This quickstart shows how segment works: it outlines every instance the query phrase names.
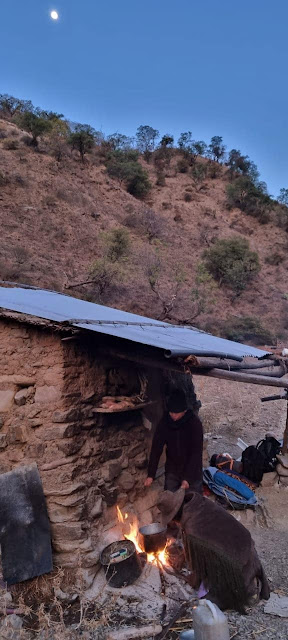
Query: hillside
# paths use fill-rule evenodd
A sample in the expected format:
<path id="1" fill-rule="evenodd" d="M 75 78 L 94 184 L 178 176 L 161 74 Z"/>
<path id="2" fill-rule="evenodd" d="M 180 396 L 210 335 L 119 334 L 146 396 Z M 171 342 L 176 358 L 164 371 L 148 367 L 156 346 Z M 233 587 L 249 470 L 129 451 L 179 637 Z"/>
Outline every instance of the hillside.
<path id="1" fill-rule="evenodd" d="M 9 121 L 0 119 L 0 186 L 1 238 L 0 279 L 57 290 L 148 316 L 182 322 L 188 320 L 201 327 L 225 334 L 225 327 L 239 317 L 250 317 L 281 338 L 286 335 L 288 327 L 287 232 L 270 222 L 264 224 L 236 208 L 228 210 L 226 205 L 227 167 L 217 165 L 217 178 L 207 174 L 204 180 L 197 180 L 189 173 L 179 173 L 176 169 L 179 158 L 175 152 L 159 187 L 154 162 L 145 162 L 142 156 L 140 162 L 149 174 L 152 188 L 145 201 L 136 199 L 119 182 L 108 175 L 99 153 L 86 154 L 84 164 L 72 150 L 59 162 L 47 151 L 44 138 L 37 150 L 25 143 L 22 131 Z M 247 239 L 252 250 L 258 252 L 261 268 L 259 273 L 239 296 L 208 278 L 206 272 L 201 280 L 197 267 L 203 260 L 203 252 L 218 240 L 235 236 Z M 109 232 L 116 227 L 127 229 L 130 241 L 125 256 L 112 262 L 99 285 L 99 273 L 110 239 Z M 80 282 L 91 281 L 91 266 L 96 260 L 97 276 L 94 283 L 76 286 Z M 198 165 L 208 163 L 206 158 L 197 158 Z M 164 312 L 164 306 L 169 307 L 169 313 Z"/>

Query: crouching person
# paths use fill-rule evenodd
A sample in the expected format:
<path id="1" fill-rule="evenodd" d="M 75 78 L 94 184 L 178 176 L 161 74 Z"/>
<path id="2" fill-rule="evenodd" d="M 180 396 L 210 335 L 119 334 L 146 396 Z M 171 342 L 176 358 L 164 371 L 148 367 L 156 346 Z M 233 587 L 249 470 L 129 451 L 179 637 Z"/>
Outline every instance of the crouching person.
<path id="1" fill-rule="evenodd" d="M 210 600 L 214 602 L 222 609 L 232 609 L 245 613 L 245 606 L 250 606 L 257 603 L 260 599 L 268 599 L 270 594 L 268 582 L 255 548 L 254 542 L 248 530 L 230 514 L 217 504 L 197 493 L 190 494 L 189 501 L 184 502 L 185 494 L 183 488 L 174 493 L 166 490 L 162 495 L 158 507 L 162 515 L 162 520 L 165 525 L 173 520 L 178 522 L 182 530 L 187 565 L 193 573 L 195 580 L 193 585 L 196 589 L 203 588 Z"/>

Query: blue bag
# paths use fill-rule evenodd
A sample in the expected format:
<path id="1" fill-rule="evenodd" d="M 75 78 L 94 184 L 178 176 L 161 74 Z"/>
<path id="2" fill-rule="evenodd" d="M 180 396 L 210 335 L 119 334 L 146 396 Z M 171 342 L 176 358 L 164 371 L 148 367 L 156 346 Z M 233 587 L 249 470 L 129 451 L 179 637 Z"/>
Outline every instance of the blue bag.
<path id="1" fill-rule="evenodd" d="M 253 491 L 242 482 L 218 470 L 214 467 L 209 467 L 203 471 L 203 479 L 213 493 L 225 499 L 229 505 L 229 503 L 239 506 L 245 507 L 246 506 L 253 506 L 257 504 L 257 499 Z"/>

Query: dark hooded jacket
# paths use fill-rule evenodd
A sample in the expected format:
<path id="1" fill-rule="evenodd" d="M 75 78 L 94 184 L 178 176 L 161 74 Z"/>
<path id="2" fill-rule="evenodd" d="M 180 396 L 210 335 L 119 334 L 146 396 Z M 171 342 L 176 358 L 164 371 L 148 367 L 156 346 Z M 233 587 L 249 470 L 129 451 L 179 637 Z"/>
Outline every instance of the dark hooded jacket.
<path id="1" fill-rule="evenodd" d="M 198 576 L 199 582 L 203 581 L 209 589 L 209 594 L 213 595 L 221 608 L 231 608 L 241 611 L 258 590 L 257 584 L 259 583 L 259 596 L 264 599 L 268 599 L 270 592 L 268 582 L 255 548 L 254 542 L 248 530 L 229 513 L 211 500 L 194 493 L 191 499 L 184 506 L 181 521 L 185 544 L 186 554 L 189 563 Z"/>
<path id="2" fill-rule="evenodd" d="M 202 482 L 202 462 L 203 440 L 203 430 L 201 421 L 191 410 L 187 410 L 184 416 L 176 422 L 171 419 L 167 412 L 158 425 L 155 432 L 152 444 L 148 469 L 148 476 L 154 478 L 164 446 L 166 445 L 166 457 L 165 474 L 171 473 L 178 477 L 181 482 L 185 480 L 192 485 L 196 482 Z"/>

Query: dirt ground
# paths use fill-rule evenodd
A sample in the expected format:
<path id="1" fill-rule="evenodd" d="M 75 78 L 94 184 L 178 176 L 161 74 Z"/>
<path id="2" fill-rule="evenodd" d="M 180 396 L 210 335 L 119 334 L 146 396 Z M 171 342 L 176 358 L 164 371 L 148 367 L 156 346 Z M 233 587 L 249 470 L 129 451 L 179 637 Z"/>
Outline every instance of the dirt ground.
<path id="1" fill-rule="evenodd" d="M 236 443 L 238 436 L 248 444 L 254 444 L 272 430 L 278 438 L 282 437 L 285 426 L 287 405 L 285 401 L 277 401 L 261 404 L 261 397 L 276 394 L 280 391 L 274 388 L 196 377 L 195 381 L 196 389 L 202 404 L 201 415 L 206 433 L 212 433 L 208 438 L 208 454 L 226 452 L 239 456 L 241 452 Z M 250 531 L 269 580 L 272 591 L 288 596 L 288 577 L 287 573 L 288 553 L 288 489 L 281 486 L 258 489 L 259 506 L 254 515 L 253 511 L 239 512 L 236 516 Z M 281 640 L 288 639 L 288 619 L 279 618 L 264 613 L 264 603 L 260 603 L 245 616 L 230 613 L 229 618 L 231 637 L 238 639 L 266 640 L 274 638 Z"/>

